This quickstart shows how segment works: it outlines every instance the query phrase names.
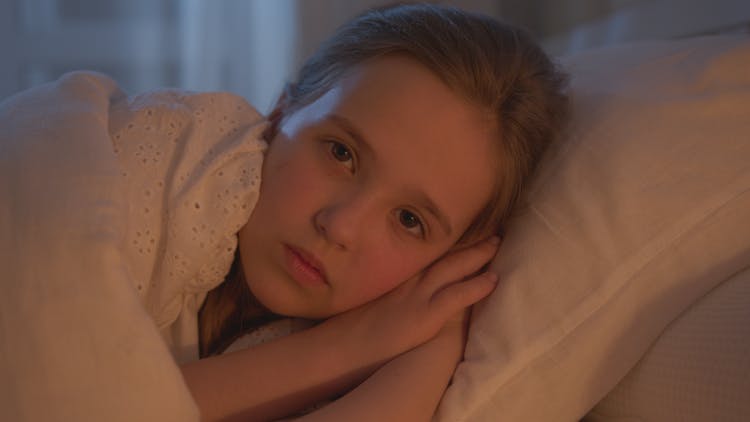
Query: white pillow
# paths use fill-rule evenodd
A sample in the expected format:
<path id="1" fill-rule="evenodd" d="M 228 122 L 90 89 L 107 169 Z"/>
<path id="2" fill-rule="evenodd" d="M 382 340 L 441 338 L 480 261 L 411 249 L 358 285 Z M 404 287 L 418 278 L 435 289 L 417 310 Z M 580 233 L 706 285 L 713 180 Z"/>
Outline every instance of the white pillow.
<path id="1" fill-rule="evenodd" d="M 512 224 L 494 266 L 502 281 L 491 297 L 475 309 L 465 355 L 437 413 L 438 421 L 567 421 L 580 419 L 629 371 L 670 322 L 695 301 L 750 262 L 750 40 L 746 37 L 712 37 L 679 41 L 632 44 L 579 54 L 562 61 L 572 77 L 573 116 L 569 136 L 548 154 L 529 192 L 529 205 Z"/>

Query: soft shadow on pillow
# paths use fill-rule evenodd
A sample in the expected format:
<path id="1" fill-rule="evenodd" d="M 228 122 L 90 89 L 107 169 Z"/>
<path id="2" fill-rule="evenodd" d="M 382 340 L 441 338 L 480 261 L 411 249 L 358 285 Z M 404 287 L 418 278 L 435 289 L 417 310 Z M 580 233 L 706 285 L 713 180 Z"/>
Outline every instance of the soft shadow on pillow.
<path id="1" fill-rule="evenodd" d="M 436 416 L 438 421 L 565 421 L 581 419 L 628 372 L 669 323 L 687 307 L 750 262 L 750 53 L 750 40 L 746 37 L 710 37 L 668 42 L 638 43 L 584 53 L 562 60 L 572 77 L 573 119 L 569 136 L 549 153 L 529 191 L 529 204 L 513 223 L 494 265 L 502 281 L 492 296 L 475 309 L 464 361 L 459 367 Z"/>

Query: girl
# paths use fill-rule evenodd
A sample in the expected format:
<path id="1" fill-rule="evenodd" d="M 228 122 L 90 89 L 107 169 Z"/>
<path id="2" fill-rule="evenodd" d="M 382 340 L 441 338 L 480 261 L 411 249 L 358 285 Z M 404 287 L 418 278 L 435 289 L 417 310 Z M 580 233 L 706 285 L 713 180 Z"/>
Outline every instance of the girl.
<path id="1" fill-rule="evenodd" d="M 293 416 L 321 401 L 336 400 L 299 418 L 303 420 L 429 420 L 464 350 L 466 309 L 493 291 L 497 276 L 482 269 L 498 250 L 498 235 L 536 162 L 561 125 L 565 111 L 564 78 L 525 33 L 483 16 L 433 5 L 408 5 L 370 11 L 341 28 L 302 68 L 296 80 L 288 85 L 266 122 L 240 100 L 227 96 L 166 91 L 113 103 L 108 125 L 129 199 L 127 254 L 135 287 L 176 359 L 204 420 L 267 420 Z M 281 316 L 323 322 L 250 348 L 223 353 L 236 339 Z"/>
<path id="2" fill-rule="evenodd" d="M 558 128 L 564 112 L 563 79 L 543 53 L 522 32 L 481 16 L 436 6 L 414 5 L 372 11 L 343 26 L 303 67 L 296 82 L 289 84 L 271 115 L 260 197 L 249 220 L 239 232 L 239 265 L 235 276 L 210 293 L 201 315 L 201 343 L 204 354 L 214 354 L 234 338 L 252 308 L 245 305 L 255 299 L 272 313 L 318 320 L 330 318 L 312 328 L 248 350 L 185 364 L 184 375 L 206 417 L 252 414 L 260 419 L 279 416 L 359 386 L 331 404 L 305 417 L 324 420 L 429 420 L 462 353 L 462 311 L 492 291 L 496 276 L 480 269 L 495 254 L 499 241 L 496 236 L 539 156 Z"/>

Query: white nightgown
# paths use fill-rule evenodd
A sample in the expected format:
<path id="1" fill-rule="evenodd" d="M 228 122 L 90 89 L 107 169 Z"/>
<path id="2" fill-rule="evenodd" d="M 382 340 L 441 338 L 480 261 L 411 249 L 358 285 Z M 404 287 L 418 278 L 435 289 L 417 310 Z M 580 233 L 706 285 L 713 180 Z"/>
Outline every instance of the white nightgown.
<path id="1" fill-rule="evenodd" d="M 111 110 L 109 130 L 125 184 L 129 210 L 124 252 L 130 265 L 131 280 L 178 363 L 198 359 L 197 315 L 207 292 L 222 282 L 233 260 L 237 243 L 237 233 L 248 219 L 258 198 L 263 155 L 266 145 L 261 136 L 267 125 L 261 115 L 240 97 L 227 93 L 193 93 L 165 89 L 121 100 Z"/>

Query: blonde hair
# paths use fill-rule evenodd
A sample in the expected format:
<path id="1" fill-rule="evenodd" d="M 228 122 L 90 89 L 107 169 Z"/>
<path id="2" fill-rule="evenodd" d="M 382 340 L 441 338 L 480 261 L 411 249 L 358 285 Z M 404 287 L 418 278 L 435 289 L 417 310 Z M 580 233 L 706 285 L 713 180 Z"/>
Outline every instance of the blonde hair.
<path id="1" fill-rule="evenodd" d="M 469 243 L 493 233 L 500 233 L 520 196 L 524 184 L 536 166 L 543 152 L 560 131 L 566 116 L 567 98 L 564 92 L 566 78 L 525 31 L 485 16 L 453 8 L 427 4 L 411 4 L 370 10 L 344 25 L 310 57 L 300 70 L 295 82 L 289 83 L 269 119 L 272 124 L 267 137 L 270 141 L 282 119 L 319 98 L 354 67 L 370 60 L 387 55 L 403 55 L 416 59 L 437 75 L 452 89 L 491 116 L 497 128 L 498 174 L 493 196 L 460 239 L 459 244 Z M 237 308 L 237 297 L 233 297 L 225 286 L 209 295 L 205 308 Z M 206 328 L 227 325 L 215 322 L 201 321 L 201 342 L 215 343 L 221 330 Z M 228 278 L 225 284 L 238 286 L 237 276 Z"/>

